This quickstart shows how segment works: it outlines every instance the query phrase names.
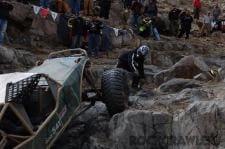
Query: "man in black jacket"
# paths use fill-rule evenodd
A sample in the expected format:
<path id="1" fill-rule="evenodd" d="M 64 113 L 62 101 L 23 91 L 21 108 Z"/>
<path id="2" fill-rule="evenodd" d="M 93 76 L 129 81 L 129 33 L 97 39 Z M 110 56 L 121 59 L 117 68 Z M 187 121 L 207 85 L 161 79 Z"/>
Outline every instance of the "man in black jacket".
<path id="1" fill-rule="evenodd" d="M 141 78 L 145 78 L 144 67 L 144 62 L 150 50 L 148 46 L 144 45 L 141 45 L 141 46 L 131 51 L 126 52 L 119 56 L 118 61 L 117 68 L 121 68 L 127 70 L 129 72 L 135 73 L 137 70 L 139 75 L 134 74 L 133 77 L 132 87 L 138 87 L 139 81 Z"/>
<path id="2" fill-rule="evenodd" d="M 8 3 L 1 0 L 0 1 L 0 45 L 2 45 L 4 40 L 5 33 L 7 28 L 7 21 L 9 17 L 9 13 L 13 8 L 14 7 L 10 4 L 8 4 Z"/>
<path id="3" fill-rule="evenodd" d="M 182 13 L 181 14 L 180 16 L 181 30 L 178 36 L 180 38 L 182 37 L 184 33 L 186 33 L 186 37 L 184 38 L 189 39 L 189 35 L 191 30 L 191 26 L 193 21 L 193 17 L 191 16 L 190 11 L 186 11 Z"/>
<path id="4" fill-rule="evenodd" d="M 173 36 L 176 36 L 178 34 L 179 26 L 179 16 L 181 12 L 181 10 L 176 8 L 175 4 L 169 13 L 168 17 L 170 22 L 170 29 Z"/>
<path id="5" fill-rule="evenodd" d="M 111 4 L 111 0 L 101 0 L 100 3 L 100 18 L 109 19 L 109 15 Z"/>
<path id="6" fill-rule="evenodd" d="M 102 33 L 103 24 L 102 23 L 98 18 L 98 15 L 96 14 L 92 16 L 92 18 L 91 22 L 88 26 L 88 54 L 92 56 L 93 55 L 97 57 L 98 57 L 98 54 L 100 46 L 100 37 Z"/>
<path id="7" fill-rule="evenodd" d="M 72 26 L 72 48 L 81 48 L 82 36 L 84 35 L 85 31 L 85 20 L 83 18 L 83 11 L 80 11 L 80 12 L 79 16 L 73 19 Z"/>

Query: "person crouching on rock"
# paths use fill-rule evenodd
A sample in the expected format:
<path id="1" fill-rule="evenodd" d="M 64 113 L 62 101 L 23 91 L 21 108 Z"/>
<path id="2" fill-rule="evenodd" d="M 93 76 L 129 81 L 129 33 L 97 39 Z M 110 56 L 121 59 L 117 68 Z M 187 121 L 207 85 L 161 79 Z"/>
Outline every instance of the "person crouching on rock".
<path id="1" fill-rule="evenodd" d="M 193 21 L 193 17 L 191 16 L 190 11 L 185 10 L 187 11 L 182 12 L 180 16 L 181 30 L 178 36 L 178 38 L 181 38 L 182 37 L 184 33 L 186 33 L 186 37 L 184 38 L 189 39 L 189 35 L 191 30 L 191 26 Z"/>
<path id="2" fill-rule="evenodd" d="M 128 71 L 129 72 L 133 73 L 133 78 L 132 87 L 134 88 L 138 88 L 139 83 L 140 79 L 141 79 L 145 78 L 144 67 L 144 62 L 146 58 L 150 51 L 150 48 L 146 45 L 142 45 L 137 48 L 131 51 L 126 52 L 120 55 L 118 59 L 118 61 L 117 68 L 121 68 Z M 135 74 L 135 70 L 136 72 L 137 70 L 139 75 Z"/>
<path id="3" fill-rule="evenodd" d="M 8 3 L 1 0 L 0 1 L 0 45 L 2 45 L 4 40 L 5 35 L 7 27 L 7 21 L 9 17 L 9 13 L 12 9 L 13 11 L 13 7 L 10 3 L 9 5 Z"/>

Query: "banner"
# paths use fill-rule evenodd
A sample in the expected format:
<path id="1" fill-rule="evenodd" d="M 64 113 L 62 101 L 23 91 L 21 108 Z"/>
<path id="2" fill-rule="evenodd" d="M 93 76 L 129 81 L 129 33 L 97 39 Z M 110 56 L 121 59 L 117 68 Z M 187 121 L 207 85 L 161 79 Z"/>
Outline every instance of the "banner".
<path id="1" fill-rule="evenodd" d="M 115 28 L 113 28 L 115 35 L 118 36 L 119 34 L 119 29 Z"/>
<path id="2" fill-rule="evenodd" d="M 58 13 L 51 11 L 50 12 L 50 13 L 54 21 L 55 21 L 58 15 Z"/>
<path id="3" fill-rule="evenodd" d="M 33 5 L 33 10 L 36 15 L 38 14 L 41 8 L 42 7 L 40 7 Z"/>

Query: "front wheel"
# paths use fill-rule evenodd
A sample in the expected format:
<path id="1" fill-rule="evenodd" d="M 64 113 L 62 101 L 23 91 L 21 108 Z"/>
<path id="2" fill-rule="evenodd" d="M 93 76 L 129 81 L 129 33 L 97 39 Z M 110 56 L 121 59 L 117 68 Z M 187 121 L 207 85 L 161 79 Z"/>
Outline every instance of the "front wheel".
<path id="1" fill-rule="evenodd" d="M 117 113 L 119 113 L 123 111 L 128 107 L 129 89 L 128 82 L 128 78 L 127 71 L 124 70 L 119 68 L 115 68 L 115 69 L 108 70 L 103 73 L 101 81 L 102 94 L 108 111 L 111 116 L 112 116 Z"/>

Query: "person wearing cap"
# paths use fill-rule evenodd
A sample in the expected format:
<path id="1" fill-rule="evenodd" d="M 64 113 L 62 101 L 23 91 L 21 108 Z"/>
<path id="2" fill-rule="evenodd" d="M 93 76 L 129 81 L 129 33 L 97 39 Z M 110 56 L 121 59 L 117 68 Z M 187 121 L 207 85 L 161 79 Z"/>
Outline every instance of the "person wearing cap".
<path id="1" fill-rule="evenodd" d="M 126 52 L 122 54 L 119 56 L 118 61 L 117 68 L 121 68 L 125 70 L 134 74 L 133 77 L 132 87 L 138 87 L 139 81 L 140 79 L 145 78 L 144 67 L 144 62 L 146 58 L 150 51 L 150 48 L 146 45 L 142 45 L 137 48 L 131 51 Z M 135 72 L 137 71 L 139 75 L 135 75 Z"/>

